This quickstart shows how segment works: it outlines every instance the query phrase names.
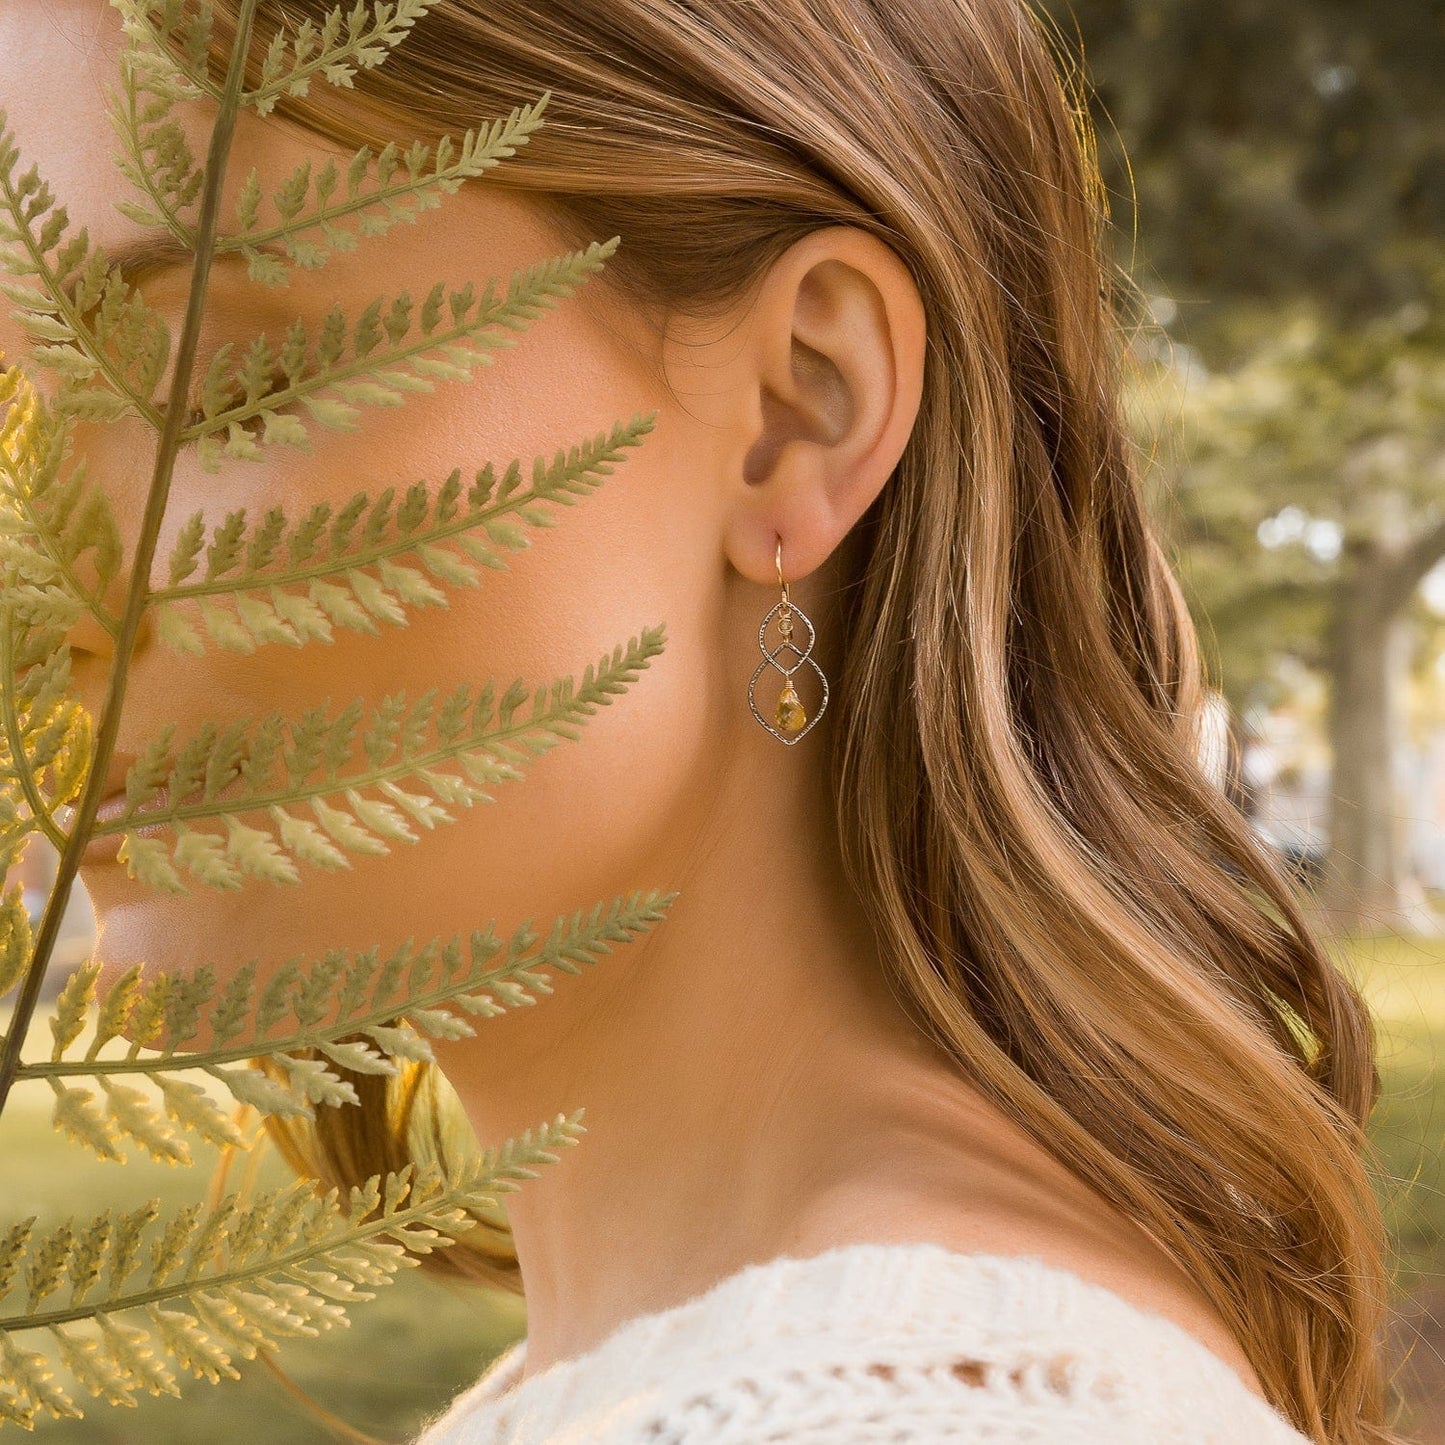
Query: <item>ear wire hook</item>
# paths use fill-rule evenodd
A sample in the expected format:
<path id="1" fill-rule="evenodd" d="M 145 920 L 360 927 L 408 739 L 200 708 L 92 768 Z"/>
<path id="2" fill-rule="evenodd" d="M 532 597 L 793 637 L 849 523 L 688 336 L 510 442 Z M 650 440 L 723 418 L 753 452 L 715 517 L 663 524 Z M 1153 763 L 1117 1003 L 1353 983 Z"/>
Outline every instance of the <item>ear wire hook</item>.
<path id="1" fill-rule="evenodd" d="M 814 631 L 810 619 L 791 602 L 790 592 L 781 564 L 782 539 L 778 534 L 775 551 L 775 560 L 781 596 L 765 616 L 759 628 L 759 648 L 764 657 L 753 673 L 748 690 L 749 706 L 758 722 L 782 742 L 793 745 L 812 728 L 827 706 L 828 696 L 827 678 L 811 655 L 814 644 Z M 822 699 L 816 712 L 809 718 L 791 678 L 806 663 L 818 676 L 822 691 Z M 755 692 L 762 673 L 769 666 L 783 676 L 783 686 L 771 719 L 758 708 Z M 783 640 L 776 648 L 767 647 L 767 626 L 775 616 L 778 620 L 778 630 Z M 806 646 L 800 648 L 792 641 L 795 617 L 800 620 L 806 632 Z M 779 655 L 786 651 L 797 659 L 789 665 L 779 662 Z"/>

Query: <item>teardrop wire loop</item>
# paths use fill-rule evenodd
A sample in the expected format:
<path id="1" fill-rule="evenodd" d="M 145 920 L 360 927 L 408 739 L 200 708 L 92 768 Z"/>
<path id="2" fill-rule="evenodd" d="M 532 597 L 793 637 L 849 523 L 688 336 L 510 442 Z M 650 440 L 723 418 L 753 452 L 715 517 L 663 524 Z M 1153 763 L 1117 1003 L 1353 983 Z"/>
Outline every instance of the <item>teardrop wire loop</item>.
<path id="1" fill-rule="evenodd" d="M 825 710 L 828 702 L 828 686 L 825 674 L 811 655 L 816 639 L 815 628 L 805 613 L 791 601 L 787 582 L 783 577 L 781 563 L 781 541 L 779 537 L 775 557 L 782 596 L 763 618 L 759 631 L 759 648 L 764 657 L 751 676 L 748 692 L 749 707 L 758 722 L 774 736 L 787 745 L 794 745 L 811 730 Z M 765 668 L 772 666 L 788 684 L 793 676 L 805 663 L 813 668 L 821 683 L 822 697 L 817 709 L 801 729 L 791 733 L 785 732 L 766 717 L 756 705 L 756 686 Z M 784 641 L 770 651 L 767 645 L 767 627 L 775 616 L 779 616 L 779 629 Z M 792 640 L 794 617 L 801 619 L 807 633 L 807 645 L 800 649 Z M 779 662 L 778 657 L 786 649 L 797 656 L 790 666 Z"/>

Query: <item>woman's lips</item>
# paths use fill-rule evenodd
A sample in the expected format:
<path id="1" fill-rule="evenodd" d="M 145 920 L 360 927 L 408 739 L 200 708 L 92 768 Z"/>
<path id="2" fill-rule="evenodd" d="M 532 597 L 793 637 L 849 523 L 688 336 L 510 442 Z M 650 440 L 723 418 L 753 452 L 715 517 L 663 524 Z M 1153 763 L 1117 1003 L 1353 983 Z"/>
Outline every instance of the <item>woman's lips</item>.
<path id="1" fill-rule="evenodd" d="M 92 837 L 81 855 L 81 866 L 115 863 L 119 861 L 117 855 L 124 836 L 123 832 Z M 96 814 L 96 824 L 112 821 L 124 809 L 126 797 L 122 794 L 103 801 Z"/>
<path id="2" fill-rule="evenodd" d="M 146 796 L 143 804 L 118 831 L 91 838 L 81 855 L 81 868 L 116 864 L 121 843 L 127 834 L 148 838 L 167 835 L 176 825 L 169 819 L 171 796 L 168 784 L 162 783 Z M 94 828 L 118 822 L 127 812 L 126 789 L 121 788 L 101 800 L 95 816 Z M 215 803 L 234 799 L 248 791 L 248 783 L 238 774 L 217 790 L 207 802 Z M 194 789 L 181 799 L 181 811 L 204 801 L 201 789 Z M 190 825 L 214 828 L 223 815 L 194 817 Z M 63 827 L 73 826 L 74 810 L 72 806 L 60 819 Z"/>
<path id="3" fill-rule="evenodd" d="M 155 822 L 145 824 L 146 811 L 135 813 L 133 821 L 122 831 L 92 837 L 81 855 L 81 867 L 118 863 L 118 851 L 127 832 L 148 836 L 160 831 L 163 825 Z M 104 798 L 96 811 L 95 826 L 112 823 L 126 813 L 126 796 L 123 791 Z"/>

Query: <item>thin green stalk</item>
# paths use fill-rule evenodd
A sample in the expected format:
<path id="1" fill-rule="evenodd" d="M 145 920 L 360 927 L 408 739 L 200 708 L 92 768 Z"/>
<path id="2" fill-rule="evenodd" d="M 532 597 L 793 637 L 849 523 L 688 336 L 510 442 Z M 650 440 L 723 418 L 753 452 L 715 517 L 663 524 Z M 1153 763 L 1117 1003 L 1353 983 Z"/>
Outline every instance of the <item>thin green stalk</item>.
<path id="1" fill-rule="evenodd" d="M 240 104 L 247 54 L 258 0 L 242 0 L 217 121 L 211 134 L 201 206 L 196 231 L 196 254 L 187 306 L 127 596 L 90 770 L 36 937 L 34 952 L 0 1056 L 0 1111 L 4 1108 L 18 1069 L 23 1046 L 95 815 L 102 799 L 118 729 L 132 650 L 149 599 L 148 581 L 164 515 L 187 410 L 186 405 L 200 334 L 223 182 Z"/>

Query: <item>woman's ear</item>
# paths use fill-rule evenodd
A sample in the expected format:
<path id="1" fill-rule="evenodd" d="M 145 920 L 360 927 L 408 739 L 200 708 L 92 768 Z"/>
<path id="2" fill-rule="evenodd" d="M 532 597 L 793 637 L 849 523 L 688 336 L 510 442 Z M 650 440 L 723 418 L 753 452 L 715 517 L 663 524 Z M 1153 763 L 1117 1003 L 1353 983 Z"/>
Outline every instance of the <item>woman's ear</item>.
<path id="1" fill-rule="evenodd" d="M 736 451 L 728 466 L 737 491 L 728 508 L 726 546 L 731 565 L 751 581 L 775 583 L 775 542 L 783 538 L 783 569 L 788 580 L 807 576 L 831 554 L 873 501 L 896 466 L 913 427 L 921 397 L 926 338 L 925 310 L 914 279 L 900 257 L 885 242 L 860 228 L 839 225 L 809 233 L 777 259 L 760 282 L 741 328 L 747 339 L 733 364 L 743 368 L 740 399 L 747 420 L 736 429 Z"/>

